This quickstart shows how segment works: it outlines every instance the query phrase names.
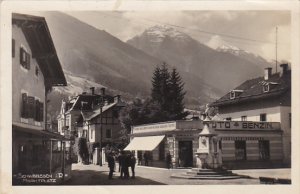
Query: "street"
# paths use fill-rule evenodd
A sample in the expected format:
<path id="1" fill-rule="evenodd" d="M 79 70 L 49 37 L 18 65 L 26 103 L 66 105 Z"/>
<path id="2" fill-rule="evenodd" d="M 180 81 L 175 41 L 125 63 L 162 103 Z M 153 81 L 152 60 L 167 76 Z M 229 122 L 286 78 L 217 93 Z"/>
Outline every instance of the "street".
<path id="1" fill-rule="evenodd" d="M 112 180 L 108 180 L 108 168 L 106 164 L 101 167 L 98 165 L 91 165 L 72 164 L 72 170 L 71 179 L 64 184 L 67 185 L 212 185 L 219 184 L 217 185 L 234 184 L 260 184 L 258 178 L 246 179 L 222 180 L 194 180 L 182 179 L 170 178 L 171 174 L 183 172 L 188 169 L 166 169 L 149 167 L 141 166 L 137 166 L 135 170 L 136 172 L 136 179 L 119 179 L 118 164 Z"/>

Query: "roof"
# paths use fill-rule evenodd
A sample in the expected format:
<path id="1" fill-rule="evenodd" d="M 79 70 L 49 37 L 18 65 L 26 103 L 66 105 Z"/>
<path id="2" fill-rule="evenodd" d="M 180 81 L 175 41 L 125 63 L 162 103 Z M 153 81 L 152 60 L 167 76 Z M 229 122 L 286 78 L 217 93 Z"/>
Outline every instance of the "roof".
<path id="1" fill-rule="evenodd" d="M 36 59 L 39 66 L 44 76 L 45 80 L 45 85 L 49 87 L 56 86 L 66 86 L 67 84 L 60 62 L 58 58 L 54 44 L 52 40 L 50 32 L 48 26 L 44 17 L 40 17 L 28 15 L 13 13 L 12 16 L 12 23 L 20 27 L 21 28 L 30 47 L 32 52 L 32 56 Z"/>
<path id="2" fill-rule="evenodd" d="M 83 119 L 86 120 L 90 120 L 100 115 L 101 113 L 101 109 L 99 106 L 97 107 L 92 111 L 84 112 L 82 112 Z M 115 102 L 114 102 L 110 104 L 104 105 L 102 108 L 102 113 L 103 113 L 109 110 L 114 107 L 121 107 L 125 106 L 125 103 L 121 101 L 117 101 Z"/>
<path id="3" fill-rule="evenodd" d="M 90 111 L 93 101 L 94 103 L 97 99 L 101 100 L 102 96 L 100 95 L 84 94 L 79 94 L 76 99 L 72 106 L 69 110 L 81 110 L 82 106 L 81 102 L 86 102 L 87 104 L 86 103 L 86 108 L 84 109 L 89 109 Z"/>
<path id="4" fill-rule="evenodd" d="M 25 124 L 19 123 L 13 123 L 13 130 L 17 132 L 27 133 L 28 134 L 33 135 L 39 138 L 46 139 L 51 140 L 49 139 L 62 140 L 70 140 L 65 137 L 57 133 L 49 132 L 51 131 L 37 129 L 37 128 L 33 126 L 29 126 Z"/>
<path id="5" fill-rule="evenodd" d="M 230 92 L 225 95 L 211 104 L 211 106 L 219 106 L 239 103 L 247 101 L 252 101 L 271 98 L 279 96 L 281 97 L 277 99 L 283 100 L 289 96 L 290 96 L 291 88 L 291 70 L 287 70 L 287 72 L 282 76 L 281 77 L 279 73 L 273 74 L 271 75 L 268 80 L 264 80 L 264 77 L 260 77 L 253 79 L 248 80 L 243 83 L 234 89 L 233 91 L 241 91 L 243 92 L 239 92 L 235 98 L 231 99 L 230 98 Z M 263 89 L 264 84 L 265 85 L 269 85 L 271 86 L 268 92 L 264 92 Z"/>

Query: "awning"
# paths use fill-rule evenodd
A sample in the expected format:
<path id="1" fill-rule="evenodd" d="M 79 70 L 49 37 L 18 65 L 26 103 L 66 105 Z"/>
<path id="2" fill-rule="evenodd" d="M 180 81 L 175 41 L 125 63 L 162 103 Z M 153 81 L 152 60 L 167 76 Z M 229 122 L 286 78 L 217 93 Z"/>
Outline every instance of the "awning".
<path id="1" fill-rule="evenodd" d="M 150 151 L 154 150 L 163 139 L 164 139 L 165 135 L 160 135 L 162 136 L 154 136 L 138 137 L 134 137 L 132 141 L 129 144 L 124 150 L 139 150 Z"/>

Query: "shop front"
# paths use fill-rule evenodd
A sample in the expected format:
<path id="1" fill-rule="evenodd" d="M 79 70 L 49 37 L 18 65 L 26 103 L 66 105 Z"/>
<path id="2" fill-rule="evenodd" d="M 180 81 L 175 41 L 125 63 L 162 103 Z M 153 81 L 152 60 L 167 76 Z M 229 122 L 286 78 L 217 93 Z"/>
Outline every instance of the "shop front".
<path id="1" fill-rule="evenodd" d="M 196 167 L 217 168 L 221 167 L 231 169 L 260 168 L 269 168 L 281 166 L 283 157 L 282 144 L 282 131 L 278 122 L 220 121 L 205 121 L 196 120 L 192 121 L 176 121 L 164 123 L 159 123 L 137 126 L 132 127 L 132 135 L 130 144 L 124 150 L 136 151 L 136 156 L 142 165 L 146 165 L 167 168 L 167 155 L 170 154 L 173 168 L 185 168 Z"/>

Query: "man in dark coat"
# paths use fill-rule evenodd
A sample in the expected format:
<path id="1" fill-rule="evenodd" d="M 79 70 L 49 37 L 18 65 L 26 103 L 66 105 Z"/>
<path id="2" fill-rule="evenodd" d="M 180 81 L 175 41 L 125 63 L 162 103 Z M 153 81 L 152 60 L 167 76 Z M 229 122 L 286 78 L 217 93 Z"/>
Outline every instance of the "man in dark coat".
<path id="1" fill-rule="evenodd" d="M 171 155 L 169 152 L 166 157 L 166 160 L 167 168 L 170 169 L 172 165 L 172 160 Z"/>
<path id="2" fill-rule="evenodd" d="M 109 179 L 112 179 L 113 174 L 115 166 L 115 161 L 114 157 L 112 153 L 109 153 L 108 155 L 107 162 L 108 160 L 109 174 Z"/>
<path id="3" fill-rule="evenodd" d="M 145 166 L 148 166 L 149 165 L 148 160 L 149 160 L 147 152 L 144 153 Z"/>
<path id="4" fill-rule="evenodd" d="M 123 178 L 125 173 L 124 169 L 125 171 L 125 155 L 124 151 L 122 151 L 118 158 L 119 162 L 120 172 L 120 178 Z"/>
<path id="5" fill-rule="evenodd" d="M 130 160 L 130 165 L 132 173 L 132 178 L 135 178 L 135 171 L 136 159 L 134 155 L 135 154 L 132 154 Z"/>
<path id="6" fill-rule="evenodd" d="M 122 169 L 124 166 L 124 178 L 127 179 L 129 178 L 129 169 L 128 169 L 130 165 L 130 154 L 126 154 L 125 156 L 124 165 L 123 164 Z"/>

